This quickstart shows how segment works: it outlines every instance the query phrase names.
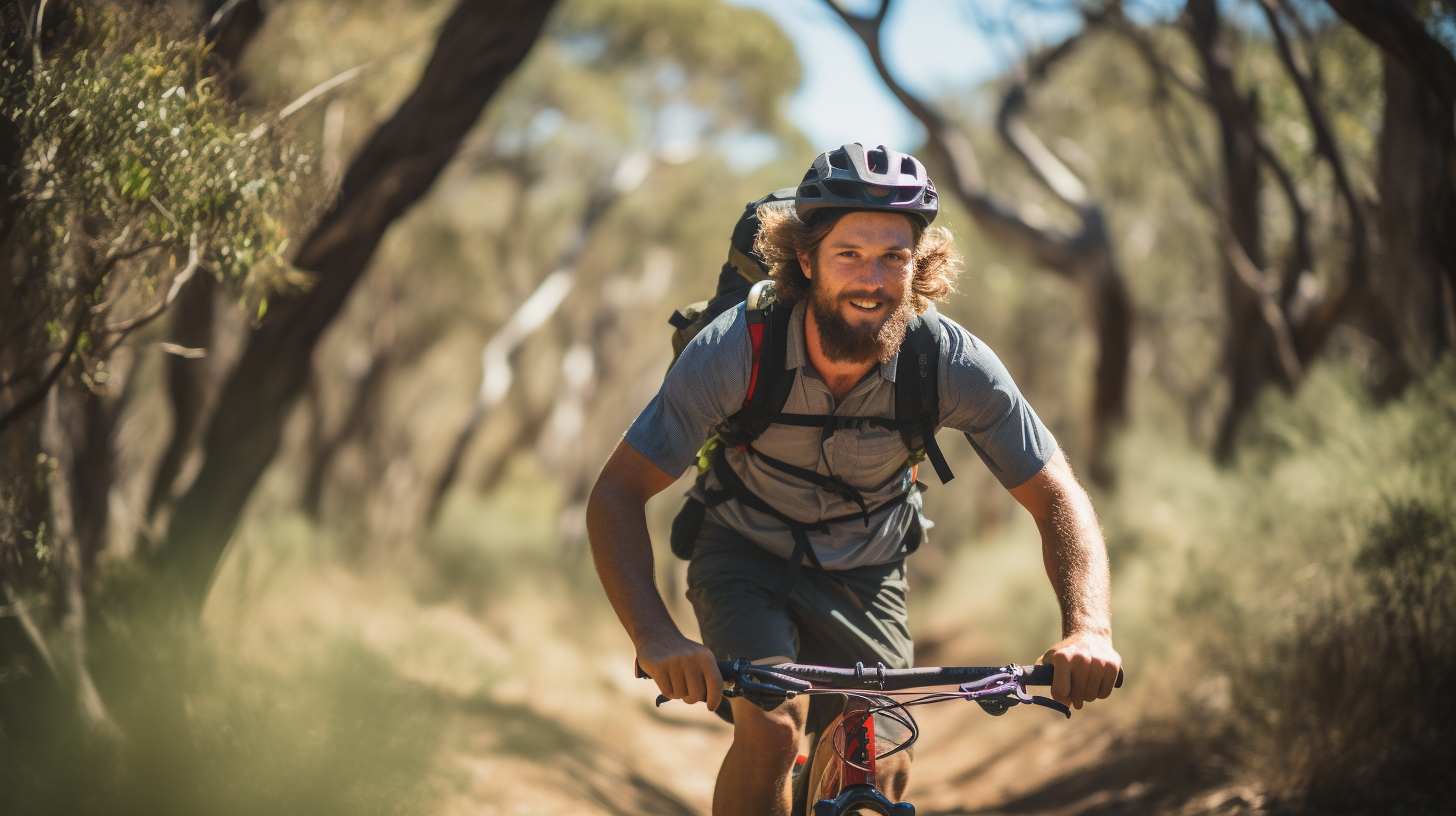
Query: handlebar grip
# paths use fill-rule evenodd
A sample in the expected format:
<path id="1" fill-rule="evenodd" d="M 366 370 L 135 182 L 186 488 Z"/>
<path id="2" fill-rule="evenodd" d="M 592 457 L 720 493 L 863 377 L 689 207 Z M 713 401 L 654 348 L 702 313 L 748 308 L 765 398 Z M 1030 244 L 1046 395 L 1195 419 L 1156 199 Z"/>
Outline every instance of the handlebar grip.
<path id="1" fill-rule="evenodd" d="M 1026 685 L 1049 686 L 1052 684 L 1054 675 L 1054 666 L 1047 664 L 1040 664 L 1026 667 L 1028 670 L 1025 676 L 1024 681 Z"/>
<path id="2" fill-rule="evenodd" d="M 1029 670 L 1025 679 L 1026 685 L 1047 686 L 1052 685 L 1054 677 L 1054 667 L 1049 664 L 1040 664 L 1027 667 Z M 1114 684 L 1114 688 L 1122 688 L 1124 680 L 1124 671 L 1120 668 Z"/>
<path id="3" fill-rule="evenodd" d="M 735 668 L 736 661 L 724 660 L 717 660 L 716 663 L 719 669 L 720 675 L 727 677 Z M 642 668 L 639 662 L 634 659 L 634 676 L 638 679 L 653 679 Z"/>

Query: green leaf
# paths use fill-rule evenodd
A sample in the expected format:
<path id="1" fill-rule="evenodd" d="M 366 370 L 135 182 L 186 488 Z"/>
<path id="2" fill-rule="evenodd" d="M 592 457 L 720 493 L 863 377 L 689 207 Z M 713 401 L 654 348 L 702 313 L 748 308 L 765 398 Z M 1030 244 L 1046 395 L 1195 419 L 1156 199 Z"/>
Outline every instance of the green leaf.
<path id="1" fill-rule="evenodd" d="M 139 201 L 149 197 L 154 187 L 150 169 L 134 159 L 126 168 L 120 188 L 120 192 L 123 197 Z"/>

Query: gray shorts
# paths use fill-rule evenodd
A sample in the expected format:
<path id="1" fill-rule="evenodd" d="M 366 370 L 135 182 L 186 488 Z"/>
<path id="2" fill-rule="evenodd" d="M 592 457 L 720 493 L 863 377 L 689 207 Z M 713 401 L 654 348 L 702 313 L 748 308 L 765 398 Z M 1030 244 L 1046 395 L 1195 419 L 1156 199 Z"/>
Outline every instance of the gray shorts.
<path id="1" fill-rule="evenodd" d="M 852 667 L 859 661 L 870 667 L 882 662 L 889 668 L 907 668 L 913 664 L 913 642 L 908 630 L 907 583 L 903 559 L 887 564 L 824 572 L 804 566 L 798 573 L 785 610 L 775 609 L 773 603 L 788 563 L 732 530 L 708 520 L 701 528 L 688 569 L 688 596 L 699 622 L 702 641 L 719 659 L 761 661 L 776 657 L 807 664 Z M 836 695 L 812 698 L 805 732 L 817 736 L 843 711 L 844 699 Z M 877 735 L 896 746 L 910 735 L 899 723 L 877 713 Z M 718 708 L 719 716 L 732 723 L 731 707 L 725 704 Z"/>
<path id="2" fill-rule="evenodd" d="M 903 560 L 846 570 L 820 571 L 805 566 L 798 574 L 785 610 L 775 609 L 772 603 L 786 572 L 787 562 L 726 527 L 707 520 L 699 533 L 688 569 L 687 594 L 699 622 L 703 642 L 719 659 L 759 661 L 776 657 L 795 662 L 851 667 L 860 662 L 871 667 L 880 662 L 891 668 L 907 668 L 913 663 L 913 644 L 908 628 L 906 575 Z"/>

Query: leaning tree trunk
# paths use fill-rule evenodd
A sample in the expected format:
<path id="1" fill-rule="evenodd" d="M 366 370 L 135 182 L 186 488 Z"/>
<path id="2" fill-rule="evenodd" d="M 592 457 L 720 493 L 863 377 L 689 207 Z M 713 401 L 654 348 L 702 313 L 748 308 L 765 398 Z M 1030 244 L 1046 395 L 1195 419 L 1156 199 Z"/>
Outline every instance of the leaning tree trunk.
<path id="1" fill-rule="evenodd" d="M 215 569 L 254 487 L 279 448 L 286 414 L 306 386 L 313 349 L 365 269 L 386 228 L 428 191 L 492 96 L 523 59 L 538 36 L 553 3 L 518 0 L 497 3 L 461 0 L 444 24 L 436 48 L 415 90 L 391 119 L 377 130 L 347 171 L 335 203 L 304 242 L 294 263 L 317 276 L 309 292 L 280 297 L 271 304 L 268 320 L 253 333 L 242 356 L 225 383 L 203 441 L 204 461 L 197 478 L 177 503 L 158 559 L 160 567 L 177 577 L 182 602 L 199 609 Z"/>

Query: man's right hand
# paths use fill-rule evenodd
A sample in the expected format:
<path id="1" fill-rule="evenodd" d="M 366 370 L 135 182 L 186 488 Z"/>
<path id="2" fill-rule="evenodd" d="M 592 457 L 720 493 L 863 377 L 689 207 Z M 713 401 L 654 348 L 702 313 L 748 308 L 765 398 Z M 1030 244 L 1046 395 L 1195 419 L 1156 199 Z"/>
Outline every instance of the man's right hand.
<path id="1" fill-rule="evenodd" d="M 643 671 L 655 680 L 662 694 L 668 698 L 681 700 L 689 704 L 705 702 L 709 710 L 716 710 L 722 698 L 724 683 L 713 654 L 704 646 L 678 634 L 679 636 L 646 642 L 638 646 L 637 659 Z"/>

